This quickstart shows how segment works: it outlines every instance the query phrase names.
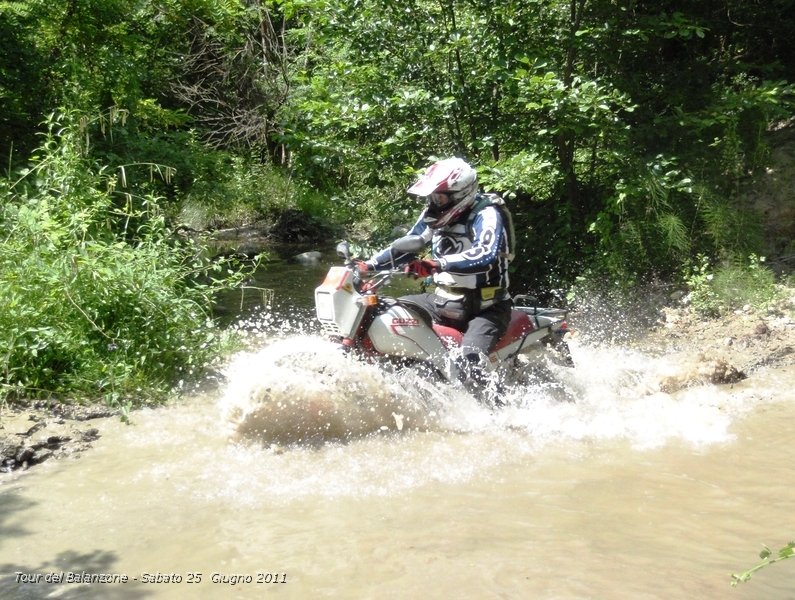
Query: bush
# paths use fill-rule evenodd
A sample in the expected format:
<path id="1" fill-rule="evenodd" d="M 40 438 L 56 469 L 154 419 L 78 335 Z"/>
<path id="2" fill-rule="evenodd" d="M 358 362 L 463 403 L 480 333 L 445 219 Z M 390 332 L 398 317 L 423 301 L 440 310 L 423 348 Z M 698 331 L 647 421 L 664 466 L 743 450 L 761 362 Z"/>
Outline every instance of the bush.
<path id="1" fill-rule="evenodd" d="M 0 182 L 6 201 L 0 211 L 0 327 L 0 398 L 65 396 L 70 393 L 104 398 L 111 404 L 127 404 L 164 398 L 176 379 L 197 373 L 222 350 L 225 340 L 210 317 L 213 296 L 219 290 L 233 285 L 244 275 L 201 258 L 201 253 L 188 242 L 179 242 L 168 228 L 157 198 L 133 196 L 115 191 L 118 178 L 90 163 L 83 152 L 83 128 L 74 120 L 54 119 L 33 168 L 15 182 Z"/>
<path id="2" fill-rule="evenodd" d="M 764 309 L 780 298 L 774 273 L 764 265 L 764 258 L 751 254 L 746 265 L 732 260 L 713 269 L 708 259 L 700 255 L 697 264 L 690 267 L 686 274 L 685 279 L 689 289 L 688 301 L 696 312 L 705 316 L 718 316 L 747 305 L 759 309 Z"/>
<path id="3" fill-rule="evenodd" d="M 334 203 L 328 197 L 293 179 L 273 165 L 256 162 L 219 151 L 212 151 L 215 160 L 205 160 L 211 167 L 197 171 L 196 178 L 183 203 L 179 219 L 191 229 L 201 230 L 237 226 L 250 225 L 265 219 L 274 219 L 276 215 L 294 208 L 311 217 L 322 219 L 333 217 Z"/>

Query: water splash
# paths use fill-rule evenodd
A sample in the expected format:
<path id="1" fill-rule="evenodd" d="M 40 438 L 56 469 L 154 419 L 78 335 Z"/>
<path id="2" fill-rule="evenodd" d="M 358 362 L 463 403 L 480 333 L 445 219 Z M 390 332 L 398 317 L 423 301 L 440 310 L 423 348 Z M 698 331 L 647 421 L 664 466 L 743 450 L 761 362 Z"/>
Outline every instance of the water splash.
<path id="1" fill-rule="evenodd" d="M 769 399 L 757 378 L 752 386 L 730 387 L 698 384 L 672 392 L 662 391 L 660 381 L 690 369 L 675 356 L 656 356 L 622 347 L 594 346 L 574 340 L 570 346 L 577 366 L 572 370 L 549 363 L 542 357 L 528 363 L 528 380 L 505 391 L 506 408 L 491 411 L 458 386 L 431 383 L 412 371 L 396 373 L 351 358 L 318 336 L 294 334 L 271 340 L 264 347 L 237 355 L 226 370 L 226 386 L 220 394 L 154 411 L 143 411 L 135 416 L 136 427 L 126 427 L 119 442 L 131 464 L 113 458 L 118 469 L 143 481 L 166 482 L 179 492 L 212 504 L 259 507 L 263 501 L 288 503 L 302 497 L 359 497 L 392 495 L 434 483 L 456 484 L 506 464 L 535 460 L 548 451 L 581 460 L 583 456 L 616 445 L 643 452 L 662 446 L 687 444 L 695 449 L 729 442 L 738 416 Z"/>
<path id="2" fill-rule="evenodd" d="M 427 381 L 418 373 L 404 372 L 396 374 L 341 353 L 337 347 L 316 336 L 294 335 L 281 338 L 258 350 L 238 355 L 227 370 L 228 385 L 219 403 L 233 441 L 256 440 L 266 445 L 322 444 L 331 441 L 347 441 L 385 432 L 446 431 L 475 433 L 492 430 L 519 431 L 540 441 L 625 439 L 638 448 L 656 447 L 675 439 L 697 445 L 717 443 L 732 439 L 731 424 L 745 403 L 732 401 L 730 393 L 712 386 L 696 385 L 669 393 L 665 384 L 693 370 L 692 365 L 621 347 L 572 344 L 576 368 L 559 367 L 540 354 L 525 364 L 525 382 L 508 387 L 503 391 L 504 409 L 493 411 L 459 386 Z"/>
<path id="3" fill-rule="evenodd" d="M 407 431 L 432 427 L 437 415 L 427 407 L 427 392 L 419 388 L 409 390 L 376 366 L 353 359 L 322 338 L 309 336 L 295 336 L 278 340 L 256 351 L 239 354 L 228 368 L 226 375 L 229 383 L 220 401 L 221 410 L 233 441 L 256 440 L 269 444 L 314 444 L 360 438 L 376 432 Z"/>
<path id="4" fill-rule="evenodd" d="M 733 439 L 731 425 L 737 417 L 751 409 L 756 402 L 747 391 L 705 384 L 695 365 L 678 356 L 658 356 L 618 346 L 594 346 L 572 342 L 571 347 L 576 367 L 572 369 L 548 366 L 555 379 L 553 390 L 563 389 L 573 402 L 560 402 L 560 393 L 550 393 L 549 387 L 531 385 L 515 392 L 518 396 L 512 403 L 516 408 L 506 410 L 499 418 L 506 427 L 522 430 L 529 435 L 548 440 L 626 440 L 635 448 L 654 448 L 675 440 L 698 446 L 725 442 Z M 680 381 L 679 386 L 671 389 L 671 380 Z"/>

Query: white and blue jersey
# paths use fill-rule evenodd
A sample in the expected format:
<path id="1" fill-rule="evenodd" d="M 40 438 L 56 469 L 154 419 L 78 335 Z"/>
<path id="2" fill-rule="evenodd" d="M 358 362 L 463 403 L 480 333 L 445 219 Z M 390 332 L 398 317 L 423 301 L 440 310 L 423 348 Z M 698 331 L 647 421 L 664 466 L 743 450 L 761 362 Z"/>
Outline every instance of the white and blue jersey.
<path id="1" fill-rule="evenodd" d="M 440 262 L 440 272 L 434 274 L 434 280 L 437 285 L 455 288 L 476 289 L 494 287 L 507 290 L 509 283 L 508 268 L 509 254 L 512 249 L 508 248 L 509 238 L 500 210 L 493 205 L 488 205 L 458 222 L 438 229 L 431 229 L 424 221 L 424 210 L 408 234 L 421 236 L 432 249 L 432 258 Z M 377 268 L 383 268 L 391 264 L 390 250 L 386 249 L 373 256 L 369 262 Z M 394 258 L 396 265 L 405 264 L 416 257 L 412 254 L 404 254 Z"/>

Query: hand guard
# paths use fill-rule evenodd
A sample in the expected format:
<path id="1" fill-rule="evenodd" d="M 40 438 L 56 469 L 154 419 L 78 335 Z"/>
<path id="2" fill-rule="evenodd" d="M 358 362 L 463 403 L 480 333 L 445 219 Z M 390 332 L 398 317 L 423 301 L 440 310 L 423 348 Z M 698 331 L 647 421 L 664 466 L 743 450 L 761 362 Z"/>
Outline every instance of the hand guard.
<path id="1" fill-rule="evenodd" d="M 439 271 L 439 262 L 432 260 L 415 260 L 408 263 L 404 268 L 404 272 L 412 275 L 416 278 L 424 278 L 430 276 L 434 273 Z"/>

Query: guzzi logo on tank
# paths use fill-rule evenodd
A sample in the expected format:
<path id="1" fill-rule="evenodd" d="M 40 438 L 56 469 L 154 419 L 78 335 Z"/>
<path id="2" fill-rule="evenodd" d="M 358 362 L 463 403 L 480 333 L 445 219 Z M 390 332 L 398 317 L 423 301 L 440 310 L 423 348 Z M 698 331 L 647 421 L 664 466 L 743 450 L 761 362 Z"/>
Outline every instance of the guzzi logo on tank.
<path id="1" fill-rule="evenodd" d="M 419 326 L 419 320 L 415 318 L 393 317 L 392 322 L 392 326 Z"/>

